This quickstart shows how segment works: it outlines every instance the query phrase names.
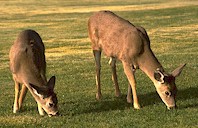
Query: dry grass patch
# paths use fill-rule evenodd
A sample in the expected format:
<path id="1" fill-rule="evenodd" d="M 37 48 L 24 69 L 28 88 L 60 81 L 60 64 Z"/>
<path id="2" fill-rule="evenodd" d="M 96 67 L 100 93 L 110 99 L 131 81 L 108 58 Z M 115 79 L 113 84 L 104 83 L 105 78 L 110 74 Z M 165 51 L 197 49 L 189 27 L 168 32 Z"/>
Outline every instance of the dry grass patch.
<path id="1" fill-rule="evenodd" d="M 89 39 L 87 38 L 84 38 L 80 39 L 66 39 L 58 40 L 61 42 L 65 42 L 65 45 L 67 45 L 67 46 L 62 46 L 51 48 L 46 49 L 46 55 L 48 59 L 52 58 L 55 59 L 53 58 L 58 58 L 68 55 L 75 55 L 90 54 L 91 50 L 90 51 L 90 47 L 88 47 L 85 45 L 80 45 L 88 42 L 89 42 Z M 51 43 L 49 42 L 53 43 L 55 41 L 53 40 L 48 40 L 45 42 Z M 69 41 L 69 44 L 75 44 L 73 47 L 72 45 L 68 46 L 67 44 Z M 76 46 L 77 45 L 79 46 Z"/>
<path id="2" fill-rule="evenodd" d="M 118 6 L 120 5 L 110 6 L 93 5 L 91 6 L 78 6 L 80 5 L 74 6 L 69 6 L 65 7 L 59 6 L 60 7 L 52 6 L 48 6 L 46 2 L 46 5 L 43 5 L 43 3 L 40 3 L 41 4 L 43 6 L 38 7 L 33 5 L 38 4 L 39 2 L 34 1 L 30 1 L 28 2 L 22 1 L 22 3 L 30 4 L 31 5 L 20 7 L 17 5 L 21 3 L 17 1 L 7 2 L 8 1 L 1 3 L 1 6 L 6 6 L 1 10 L 0 15 L 7 14 L 7 15 L 18 14 L 24 14 L 28 16 L 46 14 L 65 13 L 82 13 L 93 12 L 101 10 L 123 11 L 131 11 L 150 10 L 154 10 L 172 8 L 183 7 L 193 5 L 198 5 L 198 1 L 173 1 L 162 3 L 151 4 L 135 5 L 124 5 Z M 61 4 L 61 2 L 59 3 L 55 2 L 55 6 L 57 4 Z M 33 7 L 30 10 L 29 6 Z M 13 4 L 8 4 L 11 3 Z"/>

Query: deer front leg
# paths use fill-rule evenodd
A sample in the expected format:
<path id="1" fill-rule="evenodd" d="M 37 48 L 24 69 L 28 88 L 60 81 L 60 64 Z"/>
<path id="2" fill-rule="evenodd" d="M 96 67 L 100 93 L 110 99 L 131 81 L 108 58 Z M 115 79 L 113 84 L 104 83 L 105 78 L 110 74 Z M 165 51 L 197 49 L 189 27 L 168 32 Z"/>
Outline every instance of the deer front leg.
<path id="1" fill-rule="evenodd" d="M 113 72 L 112 77 L 112 79 L 114 83 L 115 91 L 115 93 L 116 97 L 120 97 L 121 95 L 120 89 L 119 89 L 117 77 L 116 70 L 116 58 L 112 57 L 111 57 L 109 61 L 109 63 L 112 69 L 112 74 Z"/>
<path id="2" fill-rule="evenodd" d="M 96 99 L 99 100 L 102 98 L 101 90 L 100 77 L 101 63 L 100 64 L 101 56 L 101 51 L 93 50 L 94 58 L 95 58 L 96 68 L 96 84 L 97 88 Z"/>
<path id="3" fill-rule="evenodd" d="M 38 110 L 40 115 L 43 116 L 45 115 L 45 113 L 43 109 L 39 103 L 37 101 L 38 106 Z"/>
<path id="4" fill-rule="evenodd" d="M 15 97 L 13 109 L 13 113 L 17 113 L 19 110 L 19 95 L 20 87 L 20 83 L 18 83 L 14 78 L 15 84 Z"/>
<path id="5" fill-rule="evenodd" d="M 140 109 L 140 107 L 137 96 L 136 89 L 136 83 L 134 73 L 131 69 L 131 68 L 130 64 L 129 64 L 125 62 L 123 62 L 123 65 L 124 71 L 127 77 L 132 89 L 133 99 L 133 105 L 135 109 Z"/>
<path id="6" fill-rule="evenodd" d="M 21 109 L 22 105 L 22 104 L 27 93 L 27 89 L 28 90 L 26 86 L 23 84 L 22 87 L 19 99 L 19 109 Z"/>

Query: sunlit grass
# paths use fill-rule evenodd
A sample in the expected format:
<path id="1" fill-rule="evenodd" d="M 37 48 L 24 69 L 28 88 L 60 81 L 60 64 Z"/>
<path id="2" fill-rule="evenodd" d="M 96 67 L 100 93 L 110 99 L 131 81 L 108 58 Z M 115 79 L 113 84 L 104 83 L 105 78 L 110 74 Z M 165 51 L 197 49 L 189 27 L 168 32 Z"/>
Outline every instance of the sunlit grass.
<path id="1" fill-rule="evenodd" d="M 17 1 L 1 1 L 0 8 L 0 71 L 0 99 L 0 127 L 104 127 L 108 128 L 113 127 L 173 127 L 183 128 L 184 127 L 198 127 L 198 119 L 197 108 L 198 104 L 197 89 L 198 52 L 198 40 L 197 36 L 198 32 L 198 28 L 197 21 L 198 21 L 197 8 L 198 2 L 195 0 L 167 0 L 163 1 L 155 0 L 127 0 L 124 2 L 121 0 L 111 0 L 93 1 L 89 0 L 77 1 L 64 1 L 60 0 L 56 1 L 48 0 L 41 1 L 31 0 L 25 1 L 23 0 Z M 95 64 L 87 32 L 87 20 L 94 12 L 100 10 L 111 10 L 136 25 L 140 25 L 146 28 L 150 38 L 153 51 L 166 70 L 171 73 L 172 70 L 182 63 L 188 63 L 181 75 L 177 78 L 178 92 L 177 101 L 179 109 L 176 111 L 167 111 L 164 104 L 159 98 L 151 81 L 145 74 L 138 70 L 136 73 L 137 85 L 137 91 L 142 109 L 137 111 L 132 108 L 132 106 L 126 103 L 126 95 L 128 83 L 123 71 L 121 63 L 117 63 L 118 78 L 121 91 L 123 95 L 119 98 L 114 98 L 114 89 L 111 77 L 111 70 L 108 64 L 108 58 L 102 54 L 102 73 L 101 78 L 103 98 L 101 101 L 96 101 L 95 98 L 96 89 L 95 84 Z M 37 106 L 32 96 L 28 93 L 21 113 L 13 114 L 12 109 L 14 98 L 14 83 L 9 68 L 9 60 L 8 56 L 10 47 L 13 42 L 20 31 L 26 29 L 34 29 L 39 33 L 46 47 L 47 74 L 47 78 L 55 74 L 57 79 L 55 90 L 57 94 L 59 102 L 59 109 L 62 116 L 50 118 L 48 116 L 40 117 L 37 111 Z"/>

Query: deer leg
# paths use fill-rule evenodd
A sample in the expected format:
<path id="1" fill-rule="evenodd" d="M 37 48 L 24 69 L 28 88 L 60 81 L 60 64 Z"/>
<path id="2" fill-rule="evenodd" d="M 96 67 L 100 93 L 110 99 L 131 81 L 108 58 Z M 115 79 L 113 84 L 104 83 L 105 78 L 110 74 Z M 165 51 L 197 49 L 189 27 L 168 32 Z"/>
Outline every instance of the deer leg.
<path id="1" fill-rule="evenodd" d="M 15 97 L 13 109 L 13 113 L 17 113 L 19 110 L 19 95 L 20 87 L 20 83 L 18 83 L 14 78 L 15 84 Z"/>
<path id="2" fill-rule="evenodd" d="M 41 105 L 37 102 L 38 106 L 38 111 L 41 116 L 44 116 L 45 114 L 45 113 Z"/>
<path id="3" fill-rule="evenodd" d="M 27 89 L 28 90 L 26 86 L 23 84 L 22 87 L 19 99 L 19 109 L 21 109 L 22 105 L 22 104 L 27 93 Z"/>
<path id="4" fill-rule="evenodd" d="M 129 82 L 128 87 L 127 100 L 128 103 L 132 103 L 132 91 L 130 83 Z M 132 68 L 133 74 L 135 73 L 135 68 Z"/>
<path id="5" fill-rule="evenodd" d="M 133 99 L 133 105 L 135 109 L 140 109 L 140 107 L 137 96 L 136 89 L 136 83 L 134 73 L 131 69 L 131 68 L 130 64 L 123 62 L 124 71 L 127 77 L 132 89 Z"/>
<path id="6" fill-rule="evenodd" d="M 93 50 L 94 58 L 95 58 L 96 68 L 96 84 L 97 88 L 96 99 L 99 100 L 100 100 L 102 96 L 101 91 L 100 77 L 101 63 L 100 64 L 101 56 L 101 51 Z"/>
<path id="7" fill-rule="evenodd" d="M 112 69 L 112 74 L 113 72 L 112 77 L 112 79 L 114 83 L 115 91 L 115 93 L 116 97 L 120 97 L 121 95 L 120 89 L 119 89 L 117 77 L 116 70 L 116 58 L 112 57 L 111 57 L 109 61 L 109 63 Z"/>
<path id="8" fill-rule="evenodd" d="M 32 86 L 28 84 L 30 83 L 23 83 L 27 86 L 26 87 L 30 92 L 36 101 L 38 101 L 39 96 L 36 94 L 35 93 L 32 87 L 30 87 Z M 39 114 L 42 116 L 46 114 L 45 113 L 40 103 L 38 102 L 37 102 Z"/>
<path id="9" fill-rule="evenodd" d="M 132 103 L 132 91 L 130 83 L 129 82 L 128 87 L 127 100 L 128 103 Z"/>

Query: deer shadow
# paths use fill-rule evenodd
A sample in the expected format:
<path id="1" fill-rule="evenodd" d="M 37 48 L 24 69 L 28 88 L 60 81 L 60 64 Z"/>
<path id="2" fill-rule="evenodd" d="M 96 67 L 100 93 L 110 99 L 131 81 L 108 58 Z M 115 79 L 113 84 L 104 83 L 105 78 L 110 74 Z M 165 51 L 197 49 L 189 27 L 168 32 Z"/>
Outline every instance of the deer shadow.
<path id="1" fill-rule="evenodd" d="M 133 107 L 132 104 L 127 103 L 126 99 L 126 95 L 123 95 L 119 98 L 113 98 L 109 99 L 104 97 L 103 99 L 99 101 L 93 100 L 88 100 L 85 102 L 80 102 L 82 103 L 70 101 L 71 102 L 65 102 L 61 105 L 65 106 L 65 108 L 70 107 L 70 113 L 72 110 L 72 115 L 75 115 L 89 113 L 98 113 L 106 111 L 121 110 L 131 109 Z M 142 107 L 148 106 L 156 104 L 162 103 L 161 99 L 160 98 L 156 92 L 150 92 L 152 93 L 142 94 L 138 95 L 139 99 L 139 102 Z M 197 92 L 198 94 L 198 88 L 192 87 L 191 88 L 187 88 L 182 90 L 178 90 L 177 101 L 184 101 L 185 103 L 185 100 L 194 99 L 198 98 Z M 187 104 L 184 106 L 178 106 L 178 109 L 193 108 L 194 108 L 198 107 L 198 104 Z"/>
<path id="2" fill-rule="evenodd" d="M 194 87 L 191 87 L 189 88 L 178 90 L 176 98 L 176 101 L 180 101 L 185 102 L 185 101 L 190 99 L 194 99 L 198 98 L 198 88 Z M 162 102 L 162 101 L 157 93 L 158 92 L 150 92 L 152 93 L 142 94 L 144 95 L 139 95 L 140 103 L 141 104 L 144 106 L 148 106 Z M 187 106 L 178 106 L 179 109 L 187 108 L 192 107 L 197 107 L 198 105 L 198 104 L 193 104 L 195 105 L 189 104 L 185 105 Z"/>
<path id="3" fill-rule="evenodd" d="M 182 90 L 178 90 L 177 98 L 176 96 L 177 101 L 180 101 L 184 102 L 191 99 L 197 100 L 198 96 L 198 88 L 194 87 L 189 87 L 191 88 L 187 88 Z M 198 107 L 198 103 L 194 104 L 189 104 L 177 106 L 180 108 L 178 109 L 193 108 L 197 108 Z"/>
<path id="4" fill-rule="evenodd" d="M 100 101 L 99 106 L 93 110 L 89 110 L 85 112 L 97 112 L 113 110 L 119 110 L 130 109 L 131 106 L 132 108 L 132 104 L 128 104 L 126 101 L 126 95 L 121 95 L 123 96 L 119 99 L 120 98 L 115 98 L 115 100 L 105 101 Z M 160 103 L 162 103 L 162 101 L 157 93 L 158 92 L 151 92 L 146 94 L 138 95 L 140 101 L 139 102 L 142 107 L 148 106 Z M 186 102 L 185 101 L 190 99 L 194 99 L 198 98 L 198 88 L 192 87 L 191 88 L 181 89 L 183 90 L 178 90 L 178 93 L 176 99 L 178 101 Z M 193 108 L 198 107 L 198 104 L 185 104 L 187 105 L 178 106 L 178 109 Z M 97 104 L 99 103 L 97 102 L 93 102 L 92 105 Z"/>

